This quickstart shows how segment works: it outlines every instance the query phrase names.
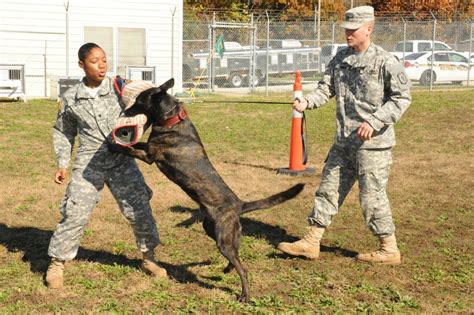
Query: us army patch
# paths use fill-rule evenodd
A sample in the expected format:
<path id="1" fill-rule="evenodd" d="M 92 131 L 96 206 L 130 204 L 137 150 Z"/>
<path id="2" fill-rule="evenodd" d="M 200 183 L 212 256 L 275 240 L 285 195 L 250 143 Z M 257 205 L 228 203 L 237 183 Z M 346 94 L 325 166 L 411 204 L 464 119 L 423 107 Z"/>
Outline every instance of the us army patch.
<path id="1" fill-rule="evenodd" d="M 400 83 L 404 85 L 408 83 L 408 80 L 405 74 L 406 73 L 400 72 L 397 76 L 398 79 Z"/>

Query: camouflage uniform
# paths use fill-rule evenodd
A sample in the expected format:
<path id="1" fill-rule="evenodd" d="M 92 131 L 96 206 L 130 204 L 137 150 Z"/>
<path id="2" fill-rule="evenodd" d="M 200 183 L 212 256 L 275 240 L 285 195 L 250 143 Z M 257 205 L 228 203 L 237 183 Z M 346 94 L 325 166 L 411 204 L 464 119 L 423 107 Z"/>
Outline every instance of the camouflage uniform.
<path id="1" fill-rule="evenodd" d="M 323 78 L 313 92 L 305 96 L 308 102 L 308 109 L 316 108 L 327 102 L 329 98 L 336 96 L 337 106 L 336 112 L 337 124 L 335 142 L 329 152 L 323 172 L 320 186 L 316 193 L 314 210 L 308 218 L 310 223 L 328 227 L 356 180 L 359 181 L 361 207 L 368 227 L 376 236 L 385 237 L 393 234 L 395 229 L 386 190 L 391 162 L 391 149 L 395 144 L 394 126 L 411 103 L 411 96 L 409 90 L 409 82 L 405 74 L 403 66 L 392 55 L 372 43 L 365 52 L 357 54 L 351 47 L 340 51 L 328 65 Z M 364 141 L 357 138 L 357 130 L 364 121 L 369 123 L 374 129 L 373 139 Z"/>
<path id="2" fill-rule="evenodd" d="M 100 85 L 97 96 L 93 98 L 87 90 L 82 82 L 69 89 L 63 96 L 63 107 L 60 111 L 53 130 L 54 147 L 59 168 L 67 168 L 70 158 L 76 135 L 79 134 L 80 143 L 75 159 L 72 171 L 72 178 L 68 186 L 60 207 L 60 211 L 63 217 L 50 241 L 48 255 L 63 260 L 71 260 L 76 256 L 80 240 L 91 213 L 98 201 L 105 183 L 109 187 L 123 214 L 131 224 L 139 251 L 146 252 L 153 249 L 159 244 L 159 237 L 149 202 L 152 194 L 133 158 L 120 154 L 109 152 L 106 142 L 110 140 L 110 134 L 116 122 L 122 111 L 118 98 L 114 91 L 112 79 L 106 78 Z"/>

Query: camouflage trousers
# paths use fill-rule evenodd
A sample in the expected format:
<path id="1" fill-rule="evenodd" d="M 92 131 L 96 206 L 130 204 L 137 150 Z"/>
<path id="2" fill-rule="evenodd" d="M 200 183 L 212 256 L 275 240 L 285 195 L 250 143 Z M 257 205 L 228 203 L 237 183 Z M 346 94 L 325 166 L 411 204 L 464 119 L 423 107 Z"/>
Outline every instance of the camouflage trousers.
<path id="1" fill-rule="evenodd" d="M 390 167 L 392 160 L 391 149 L 360 149 L 350 148 L 333 145 L 329 152 L 322 174 L 320 186 L 315 195 L 315 204 L 312 213 L 308 218 L 309 224 L 317 224 L 323 227 L 329 226 L 332 220 L 342 205 L 347 195 L 357 179 L 359 183 L 359 198 L 366 224 L 373 234 L 380 237 L 390 236 L 396 231 L 393 223 L 391 210 L 386 191 Z"/>
<path id="2" fill-rule="evenodd" d="M 135 236 L 138 249 L 143 252 L 154 249 L 159 243 L 159 237 L 150 206 L 152 191 L 146 184 L 143 177 L 134 160 L 128 157 L 123 162 L 112 168 L 106 168 L 90 163 L 84 168 L 73 168 L 72 179 L 68 186 L 60 207 L 62 218 L 51 239 L 48 252 L 49 256 L 64 260 L 72 260 L 77 254 L 81 237 L 88 222 L 91 212 L 99 200 L 101 192 L 106 184 L 117 202 L 122 213 L 130 223 Z"/>

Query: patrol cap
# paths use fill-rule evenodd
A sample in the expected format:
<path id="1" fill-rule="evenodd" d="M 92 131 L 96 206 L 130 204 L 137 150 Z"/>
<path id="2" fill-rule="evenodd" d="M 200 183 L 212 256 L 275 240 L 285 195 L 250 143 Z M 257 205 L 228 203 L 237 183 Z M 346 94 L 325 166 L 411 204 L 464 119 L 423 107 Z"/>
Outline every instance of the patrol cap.
<path id="1" fill-rule="evenodd" d="M 371 6 L 358 6 L 347 10 L 344 16 L 344 22 L 339 26 L 346 29 L 357 29 L 366 23 L 374 21 L 374 8 Z"/>
<path id="2" fill-rule="evenodd" d="M 135 80 L 130 82 L 125 85 L 122 91 L 122 100 L 125 106 L 125 109 L 127 109 L 133 105 L 135 103 L 136 99 L 140 93 L 146 90 L 157 86 L 150 82 L 146 81 L 139 80 Z"/>

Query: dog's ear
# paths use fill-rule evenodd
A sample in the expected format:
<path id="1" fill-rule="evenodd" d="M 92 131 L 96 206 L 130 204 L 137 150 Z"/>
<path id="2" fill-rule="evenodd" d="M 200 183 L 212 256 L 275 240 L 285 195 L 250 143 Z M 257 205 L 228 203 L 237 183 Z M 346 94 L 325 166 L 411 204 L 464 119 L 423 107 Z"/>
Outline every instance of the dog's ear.
<path id="1" fill-rule="evenodd" d="M 148 97 L 151 97 L 155 95 L 156 94 L 158 94 L 163 91 L 162 86 L 158 87 L 157 87 L 149 89 L 148 92 L 149 92 Z"/>
<path id="2" fill-rule="evenodd" d="M 158 88 L 161 90 L 166 91 L 174 86 L 174 78 L 172 78 L 170 79 L 164 83 Z"/>
<path id="3" fill-rule="evenodd" d="M 136 104 L 148 104 L 153 96 L 153 95 L 158 94 L 162 91 L 161 90 L 159 87 L 153 87 L 155 88 L 150 88 L 146 90 L 141 92 L 136 99 Z"/>

